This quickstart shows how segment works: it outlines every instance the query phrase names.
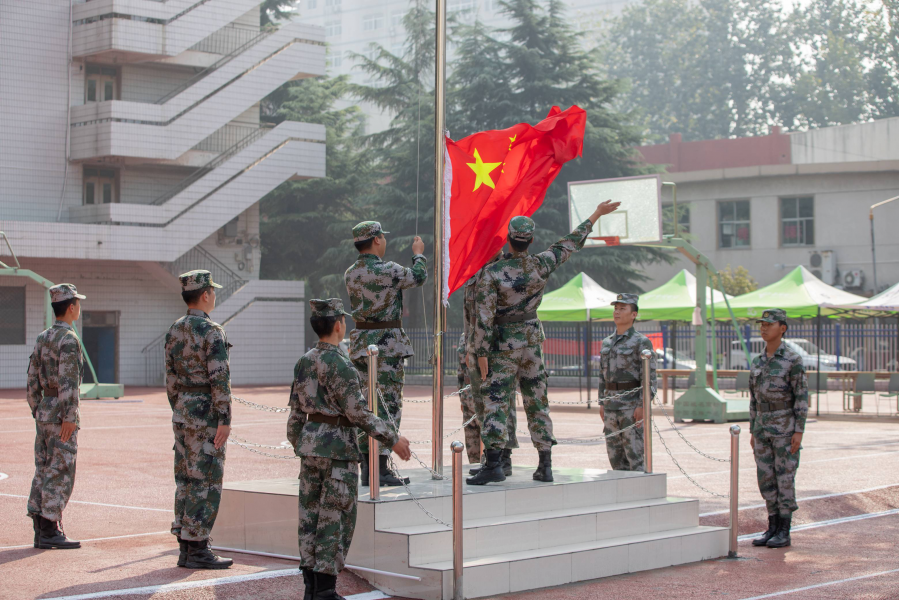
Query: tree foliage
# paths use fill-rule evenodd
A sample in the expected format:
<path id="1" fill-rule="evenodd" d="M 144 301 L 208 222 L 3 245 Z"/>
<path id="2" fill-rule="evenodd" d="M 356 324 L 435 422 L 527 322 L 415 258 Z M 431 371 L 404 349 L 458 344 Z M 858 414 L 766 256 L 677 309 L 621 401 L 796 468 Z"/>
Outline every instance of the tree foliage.
<path id="1" fill-rule="evenodd" d="M 718 278 L 718 282 L 721 290 L 728 295 L 737 296 L 754 291 L 758 288 L 758 284 L 745 267 L 739 266 L 734 270 L 729 263 L 726 268 L 719 271 Z"/>

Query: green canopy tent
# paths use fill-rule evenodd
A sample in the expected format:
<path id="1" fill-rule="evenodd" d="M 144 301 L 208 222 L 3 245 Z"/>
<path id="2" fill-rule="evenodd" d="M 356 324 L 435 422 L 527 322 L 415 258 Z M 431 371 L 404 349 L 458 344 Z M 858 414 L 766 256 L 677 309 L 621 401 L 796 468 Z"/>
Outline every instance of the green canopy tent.
<path id="1" fill-rule="evenodd" d="M 550 322 L 585 322 L 584 369 L 587 379 L 587 388 L 588 408 L 590 407 L 591 375 L 591 362 L 590 349 L 592 345 L 592 323 L 595 313 L 610 308 L 617 295 L 601 286 L 582 271 L 558 289 L 545 295 L 537 311 L 540 320 Z"/>
<path id="2" fill-rule="evenodd" d="M 736 319 L 758 319 L 767 308 L 779 308 L 785 310 L 787 317 L 792 319 L 815 318 L 817 327 L 817 373 L 820 374 L 821 316 L 837 315 L 841 312 L 833 306 L 838 305 L 858 304 L 864 302 L 865 298 L 836 288 L 823 282 L 803 266 L 798 266 L 780 280 L 767 286 L 737 297 L 729 303 Z M 820 385 L 816 385 L 817 391 L 820 395 Z"/>

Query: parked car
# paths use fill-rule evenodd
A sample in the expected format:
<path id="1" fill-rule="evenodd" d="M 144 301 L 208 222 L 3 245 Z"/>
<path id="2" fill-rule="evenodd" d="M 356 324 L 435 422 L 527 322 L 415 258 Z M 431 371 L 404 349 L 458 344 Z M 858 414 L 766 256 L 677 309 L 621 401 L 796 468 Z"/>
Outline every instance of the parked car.
<path id="1" fill-rule="evenodd" d="M 670 348 L 663 349 L 655 349 L 657 361 L 657 368 L 675 368 L 674 361 L 676 355 L 676 368 L 681 369 L 696 370 L 696 363 L 695 359 L 681 352 L 676 353 Z M 592 368 L 599 369 L 600 359 L 599 355 L 592 356 Z M 712 369 L 711 365 L 707 363 L 706 367 L 707 371 Z M 667 356 L 667 367 L 664 361 Z"/>
<path id="2" fill-rule="evenodd" d="M 802 357 L 803 364 L 807 370 L 816 370 L 818 366 L 818 347 L 811 341 L 800 338 L 783 339 L 784 344 Z M 820 355 L 820 371 L 857 370 L 857 364 L 854 359 L 843 356 L 838 357 L 823 351 Z M 739 340 L 734 340 L 731 344 L 731 351 L 728 364 L 730 369 L 747 369 L 748 367 L 743 348 Z M 753 337 L 748 342 L 750 353 L 750 361 L 762 353 L 765 343 L 760 337 Z"/>

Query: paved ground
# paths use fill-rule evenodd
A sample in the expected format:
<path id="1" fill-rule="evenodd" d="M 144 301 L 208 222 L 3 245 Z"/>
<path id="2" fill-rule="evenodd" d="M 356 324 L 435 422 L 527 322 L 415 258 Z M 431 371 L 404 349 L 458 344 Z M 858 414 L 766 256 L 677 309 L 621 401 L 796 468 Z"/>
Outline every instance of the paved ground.
<path id="1" fill-rule="evenodd" d="M 126 397 L 118 401 L 84 401 L 75 492 L 65 516 L 66 533 L 85 542 L 81 551 L 42 551 L 31 548 L 31 522 L 25 518 L 25 501 L 33 469 L 31 450 L 34 430 L 22 390 L 0 390 L 0 599 L 18 600 L 31 598 L 228 599 L 276 600 L 299 597 L 303 587 L 294 562 L 237 554 L 235 567 L 225 572 L 194 572 L 174 567 L 177 549 L 168 531 L 173 491 L 170 412 L 162 389 L 128 388 Z M 533 600 L 595 598 L 753 598 L 758 597 L 899 599 L 899 440 L 899 421 L 864 419 L 809 421 L 798 482 L 800 510 L 795 516 L 794 547 L 786 550 L 754 549 L 747 540 L 740 543 L 740 560 L 721 560 L 618 577 L 507 597 Z M 673 455 L 695 481 L 714 494 L 728 493 L 728 465 L 699 456 L 680 439 L 660 413 L 655 418 Z M 727 501 L 697 488 L 678 469 L 655 438 L 655 471 L 669 473 L 669 495 L 701 498 L 702 524 L 727 524 Z M 298 461 L 272 459 L 233 445 L 228 450 L 226 481 L 297 476 Z M 234 437 L 277 446 L 285 439 L 285 415 L 235 405 Z M 762 530 L 765 514 L 755 484 L 752 458 L 746 434 L 741 441 L 741 536 Z M 586 439 L 602 434 L 598 410 L 558 404 L 553 409 L 557 437 Z M 730 437 L 726 425 L 685 423 L 680 427 L 687 439 L 710 456 L 727 458 Z M 557 466 L 608 468 L 604 445 L 585 443 L 559 446 L 553 454 Z M 407 403 L 403 421 L 404 434 L 414 440 L 426 441 L 430 431 L 430 403 Z M 257 387 L 236 389 L 236 394 L 266 405 L 285 406 L 287 387 Z M 346 572 L 339 580 L 339 592 L 356 600 L 382 598 L 361 580 Z M 444 413 L 447 433 L 462 424 L 458 403 L 451 398 Z M 516 464 L 536 464 L 536 451 L 525 448 L 515 454 Z M 431 391 L 423 387 L 408 387 L 407 399 L 426 399 Z M 552 393 L 554 401 L 577 401 L 577 391 Z M 429 463 L 428 445 L 415 446 L 421 458 Z"/>

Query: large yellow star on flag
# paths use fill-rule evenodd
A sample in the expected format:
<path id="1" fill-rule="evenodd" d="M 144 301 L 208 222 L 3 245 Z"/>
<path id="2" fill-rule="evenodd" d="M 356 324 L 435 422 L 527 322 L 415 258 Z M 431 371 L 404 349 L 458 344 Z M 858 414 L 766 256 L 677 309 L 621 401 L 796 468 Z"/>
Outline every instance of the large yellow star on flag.
<path id="1" fill-rule="evenodd" d="M 481 158 L 477 149 L 475 149 L 473 155 L 475 159 L 476 163 L 466 163 L 474 172 L 476 175 L 476 180 L 473 191 L 475 191 L 483 184 L 495 189 L 495 185 L 490 176 L 490 172 L 499 166 L 502 162 L 490 163 L 484 163 Z"/>

